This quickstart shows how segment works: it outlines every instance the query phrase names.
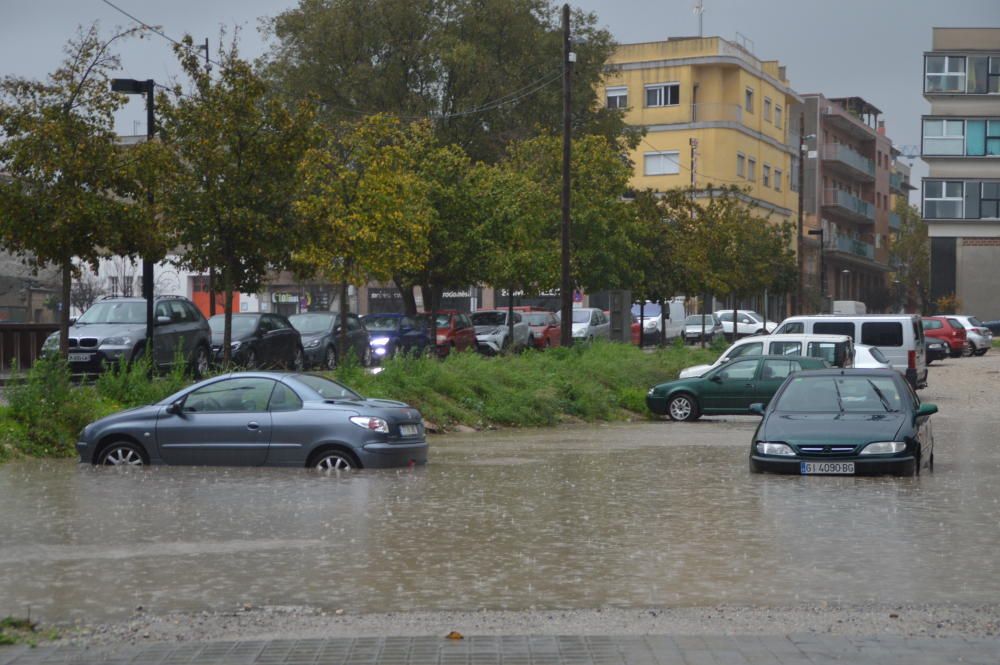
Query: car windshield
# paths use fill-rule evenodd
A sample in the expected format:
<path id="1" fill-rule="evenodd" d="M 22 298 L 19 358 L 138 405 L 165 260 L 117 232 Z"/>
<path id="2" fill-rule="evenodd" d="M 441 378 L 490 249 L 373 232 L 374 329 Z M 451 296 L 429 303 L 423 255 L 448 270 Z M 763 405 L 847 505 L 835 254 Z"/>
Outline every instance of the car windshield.
<path id="1" fill-rule="evenodd" d="M 142 301 L 108 301 L 96 303 L 89 308 L 77 319 L 76 324 L 116 324 L 133 323 L 140 324 L 146 322 L 146 303 Z"/>
<path id="2" fill-rule="evenodd" d="M 491 311 L 485 312 L 478 312 L 471 314 L 471 319 L 474 326 L 497 326 L 506 324 L 506 312 Z"/>
<path id="3" fill-rule="evenodd" d="M 232 316 L 232 335 L 237 336 L 244 335 L 252 332 L 256 329 L 258 316 Z M 225 316 L 221 314 L 210 318 L 208 322 L 211 329 L 212 333 L 220 335 L 224 333 L 224 326 Z"/>
<path id="4" fill-rule="evenodd" d="M 901 394 L 894 379 L 886 376 L 844 375 L 826 376 L 794 377 L 781 394 L 774 407 L 774 411 L 815 413 L 840 412 L 895 412 L 902 408 Z"/>
<path id="5" fill-rule="evenodd" d="M 523 317 L 528 323 L 531 326 L 541 326 L 548 325 L 550 321 L 550 316 L 548 313 L 541 312 L 537 313 L 525 313 Z"/>
<path id="6" fill-rule="evenodd" d="M 329 379 L 319 376 L 311 374 L 298 374 L 293 377 L 301 383 L 309 387 L 325 399 L 345 399 L 349 400 L 362 399 L 361 396 L 342 385 Z"/>
<path id="7" fill-rule="evenodd" d="M 763 321 L 764 317 L 758 313 L 754 311 L 749 311 L 744 313 L 746 314 L 757 321 Z"/>
<path id="8" fill-rule="evenodd" d="M 573 310 L 573 314 L 572 323 L 589 323 L 591 319 L 591 312 L 588 310 Z"/>
<path id="9" fill-rule="evenodd" d="M 632 306 L 631 313 L 636 316 L 640 316 L 640 311 L 642 311 L 642 316 L 647 317 L 658 317 L 661 313 L 661 309 L 659 303 L 646 303 L 642 310 L 640 304 L 635 304 Z"/>
<path id="10" fill-rule="evenodd" d="M 710 315 L 690 315 L 685 320 L 685 325 L 701 325 L 703 320 L 705 324 L 710 326 L 714 324 L 714 318 Z"/>
<path id="11" fill-rule="evenodd" d="M 370 331 L 395 331 L 399 323 L 400 319 L 397 317 L 373 315 L 369 315 L 364 318 L 364 326 Z"/>
<path id="12" fill-rule="evenodd" d="M 293 327 L 301 333 L 306 334 L 313 334 L 323 332 L 330 330 L 335 319 L 335 315 L 324 313 L 308 313 L 289 316 L 289 320 Z"/>
<path id="13" fill-rule="evenodd" d="M 434 318 L 435 323 L 435 327 L 440 328 L 449 328 L 451 325 L 451 314 L 437 314 Z"/>

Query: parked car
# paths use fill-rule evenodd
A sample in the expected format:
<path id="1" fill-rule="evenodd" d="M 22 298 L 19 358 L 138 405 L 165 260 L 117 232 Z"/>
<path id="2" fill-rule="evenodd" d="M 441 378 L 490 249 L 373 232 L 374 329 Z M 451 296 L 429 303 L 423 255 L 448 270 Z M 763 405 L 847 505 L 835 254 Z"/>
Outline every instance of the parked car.
<path id="1" fill-rule="evenodd" d="M 369 333 L 373 359 L 380 361 L 392 357 L 398 353 L 423 355 L 433 348 L 428 330 L 423 320 L 398 313 L 379 313 L 362 316 L 362 322 Z"/>
<path id="2" fill-rule="evenodd" d="M 558 320 L 554 313 L 547 311 L 522 311 L 522 317 L 529 327 L 530 332 L 529 339 L 530 345 L 540 349 L 559 346 L 561 341 L 561 332 Z"/>
<path id="3" fill-rule="evenodd" d="M 994 336 L 1000 335 L 1000 320 L 991 320 L 983 323 L 983 327 L 984 326 L 991 331 Z"/>
<path id="4" fill-rule="evenodd" d="M 979 319 L 974 316 L 960 315 L 954 315 L 954 318 L 961 322 L 966 329 L 967 339 L 972 349 L 972 354 L 979 356 L 984 355 L 992 348 L 993 334 Z"/>
<path id="5" fill-rule="evenodd" d="M 892 364 L 884 354 L 876 347 L 857 343 L 854 347 L 854 358 L 853 367 L 859 369 L 892 369 Z"/>
<path id="6" fill-rule="evenodd" d="M 927 386 L 927 370 L 924 334 L 919 315 L 907 314 L 884 315 L 805 315 L 786 318 L 776 330 L 775 334 L 838 334 L 850 336 L 854 342 L 878 347 L 891 362 L 895 370 L 903 374 L 916 390 Z"/>
<path id="7" fill-rule="evenodd" d="M 483 353 L 492 355 L 497 354 L 510 348 L 517 350 L 522 349 L 533 343 L 530 339 L 531 333 L 530 325 L 523 319 L 522 312 L 513 311 L 513 338 L 510 337 L 510 323 L 507 310 L 498 309 L 477 311 L 469 316 L 475 331 L 478 350 Z"/>
<path id="8" fill-rule="evenodd" d="M 272 367 L 283 367 L 300 371 L 304 368 L 304 352 L 300 334 L 284 316 L 267 313 L 232 313 L 231 345 L 231 362 L 249 369 Z M 220 314 L 210 318 L 209 323 L 212 333 L 212 346 L 216 362 L 222 362 L 223 356 L 222 346 L 224 339 L 224 315 Z"/>
<path id="9" fill-rule="evenodd" d="M 574 308 L 572 316 L 572 336 L 575 341 L 592 341 L 596 339 L 610 339 L 610 320 L 603 310 L 596 308 Z"/>
<path id="10" fill-rule="evenodd" d="M 657 344 L 661 341 L 668 341 L 681 336 L 683 332 L 683 323 L 685 316 L 684 303 L 686 299 L 682 296 L 676 296 L 664 302 L 664 308 L 657 302 L 645 301 L 644 305 L 640 303 L 634 303 L 631 308 L 631 314 L 639 319 L 643 327 L 643 343 L 648 344 Z"/>
<path id="11" fill-rule="evenodd" d="M 752 403 L 767 403 L 789 375 L 803 370 L 825 368 L 829 365 L 821 359 L 804 356 L 757 355 L 739 358 L 709 371 L 704 376 L 672 381 L 656 385 L 648 391 L 646 401 L 648 408 L 655 414 L 669 416 L 672 421 L 693 421 L 704 415 L 748 414 Z"/>
<path id="12" fill-rule="evenodd" d="M 828 369 L 800 373 L 789 378 L 767 406 L 762 403 L 753 404 L 751 410 L 764 416 L 752 439 L 749 463 L 751 473 L 770 472 L 806 475 L 821 474 L 858 475 L 888 474 L 912 475 L 924 468 L 934 471 L 934 440 L 929 418 L 937 409 L 936 405 L 921 402 L 909 384 L 896 370 L 842 370 Z"/>
<path id="13" fill-rule="evenodd" d="M 742 356 L 768 355 L 797 356 L 803 355 L 823 359 L 830 365 L 836 367 L 852 367 L 854 359 L 854 345 L 850 337 L 843 335 L 776 335 L 748 337 L 734 342 L 712 365 L 697 365 L 686 368 L 679 373 L 679 378 L 689 378 L 701 376 L 711 370 Z"/>
<path id="14" fill-rule="evenodd" d="M 948 357 L 951 352 L 947 343 L 941 340 L 926 336 L 925 339 L 926 361 L 929 366 L 933 361 L 944 359 Z M 925 336 L 927 332 L 925 328 Z"/>
<path id="15" fill-rule="evenodd" d="M 68 342 L 68 361 L 70 369 L 74 374 L 94 374 L 102 372 L 105 367 L 122 361 L 131 362 L 145 353 L 146 322 L 146 300 L 142 298 L 108 297 L 95 302 L 69 327 Z M 208 323 L 191 301 L 181 296 L 159 296 L 154 299 L 154 320 L 152 361 L 157 368 L 166 369 L 172 366 L 178 354 L 185 360 L 196 377 L 204 375 L 210 367 L 212 335 Z M 49 336 L 43 344 L 43 353 L 58 352 L 60 337 L 58 331 Z"/>
<path id="16" fill-rule="evenodd" d="M 749 335 L 764 334 L 774 331 L 777 326 L 775 322 L 766 319 L 757 312 L 750 310 L 736 310 L 737 321 L 736 330 L 737 338 Z M 722 323 L 724 333 L 727 339 L 733 340 L 733 309 L 715 311 L 715 315 Z"/>
<path id="17" fill-rule="evenodd" d="M 439 356 L 444 357 L 448 355 L 453 351 L 463 351 L 477 348 L 477 340 L 473 325 L 467 314 L 461 313 L 455 310 L 440 310 L 434 314 L 434 320 L 436 327 L 436 349 Z M 429 314 L 424 314 L 423 317 L 429 321 Z M 428 322 L 425 327 L 430 328 L 430 323 Z"/>
<path id="18" fill-rule="evenodd" d="M 132 465 L 161 464 L 311 467 L 325 472 L 426 463 L 427 448 L 421 412 L 401 402 L 366 398 L 329 379 L 315 375 L 272 372 L 244 372 L 215 377 L 200 382 L 151 405 L 128 410 L 97 420 L 84 428 L 76 445 L 81 462 L 104 465 Z"/>
<path id="19" fill-rule="evenodd" d="M 331 312 L 311 312 L 292 315 L 287 319 L 300 334 L 305 356 L 306 367 L 319 367 L 329 370 L 334 369 L 338 363 L 337 349 L 339 345 L 340 327 L 340 314 Z M 372 361 L 372 353 L 369 333 L 357 315 L 350 312 L 346 317 L 347 327 L 347 347 L 364 367 L 370 366 Z"/>
<path id="20" fill-rule="evenodd" d="M 720 319 L 714 314 L 698 314 L 686 317 L 684 324 L 684 330 L 683 335 L 685 343 L 698 343 L 702 341 L 703 331 L 704 329 L 704 342 L 711 342 L 724 335 L 722 323 Z"/>
<path id="21" fill-rule="evenodd" d="M 921 324 L 926 338 L 945 342 L 948 346 L 948 352 L 951 357 L 956 358 L 965 355 L 971 355 L 972 350 L 967 338 L 967 332 L 963 324 L 955 318 L 950 316 L 923 317 Z"/>

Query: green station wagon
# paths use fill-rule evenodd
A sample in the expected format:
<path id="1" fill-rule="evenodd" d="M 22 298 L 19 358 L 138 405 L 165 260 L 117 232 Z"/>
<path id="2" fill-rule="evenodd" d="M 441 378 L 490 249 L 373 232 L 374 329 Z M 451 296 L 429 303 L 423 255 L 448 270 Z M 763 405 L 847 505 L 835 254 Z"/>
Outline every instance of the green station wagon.
<path id="1" fill-rule="evenodd" d="M 702 415 L 730 415 L 751 414 L 750 405 L 757 403 L 766 404 L 790 374 L 803 370 L 822 369 L 830 366 L 822 359 L 799 356 L 742 356 L 712 370 L 702 376 L 676 380 L 656 385 L 647 392 L 646 404 L 654 414 L 669 416 L 672 420 L 691 421 L 698 419 Z"/>

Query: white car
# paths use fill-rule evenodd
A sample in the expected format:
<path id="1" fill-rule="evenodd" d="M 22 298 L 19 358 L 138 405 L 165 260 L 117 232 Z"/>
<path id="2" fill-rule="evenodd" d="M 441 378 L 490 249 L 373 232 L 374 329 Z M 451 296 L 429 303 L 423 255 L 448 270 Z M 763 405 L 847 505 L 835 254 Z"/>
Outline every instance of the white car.
<path id="1" fill-rule="evenodd" d="M 881 368 L 882 369 L 892 369 L 892 365 L 888 358 L 875 346 L 860 344 L 854 344 L 855 353 L 854 364 L 854 368 L 863 369 Z"/>
<path id="2" fill-rule="evenodd" d="M 592 341 L 597 338 L 610 339 L 610 320 L 603 310 L 596 308 L 573 308 L 572 313 L 572 336 L 575 341 Z M 557 319 L 561 314 L 557 312 Z"/>
<path id="3" fill-rule="evenodd" d="M 733 343 L 712 365 L 697 365 L 686 368 L 680 372 L 678 378 L 682 379 L 702 376 L 710 370 L 741 356 L 774 355 L 805 356 L 821 358 L 835 367 L 853 367 L 854 345 L 850 337 L 845 335 L 780 334 L 774 335 L 747 337 Z"/>
<path id="4" fill-rule="evenodd" d="M 510 330 L 507 310 L 486 310 L 473 313 L 469 315 L 475 331 L 478 349 L 482 352 L 489 354 L 496 354 L 506 350 L 510 344 Z M 513 349 L 523 349 L 529 343 L 530 327 L 519 312 L 515 311 L 513 315 Z"/>
<path id="5" fill-rule="evenodd" d="M 763 315 L 751 310 L 736 310 L 737 318 L 737 337 L 765 333 L 771 333 L 777 326 L 776 322 L 764 319 Z M 731 339 L 733 334 L 733 309 L 715 311 L 715 315 L 722 321 L 723 331 L 727 338 Z"/>
<path id="6" fill-rule="evenodd" d="M 950 318 L 954 318 L 962 323 L 966 330 L 967 336 L 967 342 L 972 345 L 973 355 L 984 355 L 992 346 L 992 341 L 993 337 L 992 333 L 976 316 L 954 315 Z"/>

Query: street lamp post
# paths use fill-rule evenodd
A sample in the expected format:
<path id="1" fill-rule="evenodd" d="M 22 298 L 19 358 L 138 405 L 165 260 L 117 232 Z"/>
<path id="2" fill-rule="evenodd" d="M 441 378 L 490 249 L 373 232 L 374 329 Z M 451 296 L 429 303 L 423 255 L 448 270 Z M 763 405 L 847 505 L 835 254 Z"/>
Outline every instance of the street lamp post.
<path id="1" fill-rule="evenodd" d="M 820 296 L 821 300 L 825 300 L 826 294 L 826 283 L 824 257 L 824 232 L 823 228 L 808 230 L 808 235 L 815 235 L 819 236 L 819 268 L 820 278 L 819 282 Z"/>
<path id="2" fill-rule="evenodd" d="M 145 94 L 147 105 L 147 140 L 152 140 L 155 135 L 155 82 L 151 78 L 144 81 L 133 79 L 115 79 L 111 80 L 111 91 L 129 94 Z M 152 354 L 153 350 L 152 340 L 155 323 L 154 318 L 154 262 L 145 255 L 142 259 L 142 295 L 146 302 L 146 352 Z M 147 196 L 149 204 L 153 204 L 153 195 L 151 190 Z"/>
<path id="3" fill-rule="evenodd" d="M 842 294 L 842 299 L 846 300 L 849 299 L 849 277 L 851 270 L 844 268 L 841 272 L 841 276 L 843 277 L 842 286 L 843 287 Z"/>

